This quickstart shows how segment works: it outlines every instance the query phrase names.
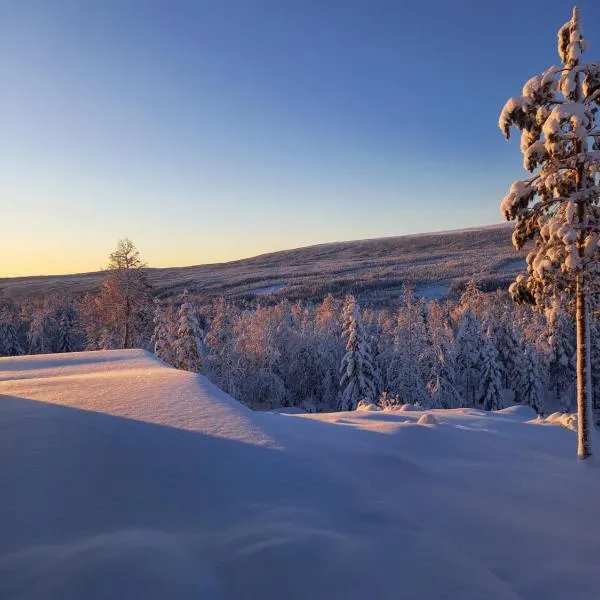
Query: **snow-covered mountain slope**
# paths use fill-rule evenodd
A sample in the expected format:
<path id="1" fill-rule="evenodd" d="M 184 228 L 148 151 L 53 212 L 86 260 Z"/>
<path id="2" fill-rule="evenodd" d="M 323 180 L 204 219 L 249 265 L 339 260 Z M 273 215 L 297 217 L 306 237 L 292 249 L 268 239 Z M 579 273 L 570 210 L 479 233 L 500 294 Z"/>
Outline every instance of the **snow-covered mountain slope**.
<path id="1" fill-rule="evenodd" d="M 191 293 L 209 297 L 221 295 L 254 297 L 274 294 L 294 299 L 319 298 L 330 292 L 336 295 L 352 292 L 375 302 L 383 302 L 391 295 L 397 295 L 403 283 L 411 283 L 417 292 L 428 298 L 446 296 L 453 286 L 473 276 L 485 287 L 506 286 L 524 267 L 524 260 L 515 251 L 511 242 L 511 227 L 505 224 L 473 229 L 324 244 L 272 253 L 227 263 L 176 268 L 149 268 L 149 278 L 158 293 L 165 295 L 180 293 L 186 287 Z M 97 291 L 104 272 L 73 275 L 0 279 L 0 291 L 9 296 L 20 297 L 55 292 L 72 294 Z"/>
<path id="2" fill-rule="evenodd" d="M 600 525 L 597 518 L 600 472 L 593 463 L 579 464 L 575 459 L 575 433 L 551 420 L 538 423 L 525 407 L 491 414 L 472 410 L 341 413 L 322 415 L 286 415 L 250 412 L 199 376 L 170 369 L 143 351 L 117 351 L 0 359 L 0 599 L 136 598 L 271 599 L 393 599 L 401 598 L 470 599 L 588 599 L 596 596 L 600 580 Z"/>

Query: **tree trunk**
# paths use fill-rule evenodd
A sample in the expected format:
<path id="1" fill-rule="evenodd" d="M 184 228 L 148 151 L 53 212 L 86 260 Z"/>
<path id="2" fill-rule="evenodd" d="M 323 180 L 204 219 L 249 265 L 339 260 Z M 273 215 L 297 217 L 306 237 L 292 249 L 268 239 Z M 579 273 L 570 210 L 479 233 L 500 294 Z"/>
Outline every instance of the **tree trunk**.
<path id="1" fill-rule="evenodd" d="M 584 460 L 592 455 L 591 441 L 591 423 L 592 419 L 591 396 L 591 378 L 589 316 L 583 278 L 583 274 L 578 274 L 577 278 L 576 299 L 577 350 L 577 396 L 578 418 L 578 457 Z"/>

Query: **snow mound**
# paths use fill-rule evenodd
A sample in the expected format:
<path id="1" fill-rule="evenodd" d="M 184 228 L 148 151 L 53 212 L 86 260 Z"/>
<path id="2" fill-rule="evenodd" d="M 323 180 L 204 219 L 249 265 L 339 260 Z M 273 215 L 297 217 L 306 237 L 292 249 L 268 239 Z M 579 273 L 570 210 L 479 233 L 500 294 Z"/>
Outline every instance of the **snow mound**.
<path id="1" fill-rule="evenodd" d="M 418 419 L 417 423 L 420 425 L 438 425 L 439 421 L 436 417 L 436 416 L 430 413 L 426 413 L 422 415 Z"/>
<path id="2" fill-rule="evenodd" d="M 595 597 L 600 581 L 596 558 L 600 553 L 600 525 L 596 518 L 600 484 L 597 468 L 583 468 L 575 458 L 576 436 L 564 427 L 533 427 L 518 414 L 462 410 L 369 411 L 322 414 L 292 414 L 282 418 L 245 409 L 201 376 L 171 369 L 144 351 L 117 351 L 0 359 L 0 599 L 65 600 L 120 598 L 202 598 L 207 600 L 284 599 L 346 600 L 420 598 L 585 600 Z M 433 419 L 443 421 L 445 427 L 415 427 L 416 422 L 431 425 Z"/>
<path id="3" fill-rule="evenodd" d="M 265 412 L 273 414 L 289 415 L 302 414 L 306 414 L 307 411 L 302 408 L 298 407 L 284 407 L 280 408 L 272 409 Z"/>
<path id="4" fill-rule="evenodd" d="M 555 425 L 560 426 L 575 432 L 577 431 L 577 414 L 571 414 L 567 413 L 555 412 L 544 418 L 540 417 L 530 422 L 540 424 Z"/>
<path id="5" fill-rule="evenodd" d="M 533 419 L 537 417 L 535 410 L 531 407 L 527 405 L 514 405 L 509 407 L 496 411 L 496 414 L 508 415 L 521 418 L 527 420 Z"/>
<path id="6" fill-rule="evenodd" d="M 151 354 L 142 350 L 118 350 L 18 357 L 0 359 L 0 383 L 3 394 L 33 401 L 43 402 L 166 426 L 252 443 L 265 444 L 271 442 L 257 426 L 255 413 L 238 403 L 202 376 L 170 368 Z"/>
<path id="7" fill-rule="evenodd" d="M 396 410 L 402 412 L 409 412 L 419 411 L 423 410 L 419 407 L 413 404 L 412 404 L 407 403 L 402 405 L 395 409 Z"/>
<path id="8" fill-rule="evenodd" d="M 361 400 L 358 404 L 356 410 L 360 412 L 374 412 L 379 411 L 382 409 L 380 407 L 373 403 Z"/>

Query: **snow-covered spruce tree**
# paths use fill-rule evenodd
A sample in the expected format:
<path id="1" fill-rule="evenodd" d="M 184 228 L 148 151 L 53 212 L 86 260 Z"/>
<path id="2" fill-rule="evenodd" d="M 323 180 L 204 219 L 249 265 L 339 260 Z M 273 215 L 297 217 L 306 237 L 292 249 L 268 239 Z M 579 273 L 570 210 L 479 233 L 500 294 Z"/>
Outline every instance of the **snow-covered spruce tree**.
<path id="1" fill-rule="evenodd" d="M 511 126 L 520 130 L 525 169 L 532 173 L 531 178 L 513 183 L 500 208 L 507 219 L 516 221 L 512 242 L 519 250 L 530 240 L 535 240 L 534 248 L 527 257 L 527 276 L 521 276 L 511 287 L 511 294 L 515 300 L 544 307 L 552 297 L 563 292 L 575 295 L 577 332 L 578 456 L 583 459 L 591 455 L 591 402 L 588 299 L 591 286 L 597 278 L 600 234 L 600 131 L 597 127 L 597 112 L 600 101 L 600 63 L 582 63 L 580 59 L 585 46 L 580 26 L 579 13 L 575 7 L 571 18 L 558 32 L 558 50 L 562 65 L 551 67 L 541 75 L 531 78 L 525 85 L 521 96 L 509 99 L 503 109 L 499 119 L 499 126 L 508 139 Z"/>
<path id="2" fill-rule="evenodd" d="M 63 310 L 58 323 L 58 331 L 57 352 L 61 353 L 72 352 L 75 350 L 75 346 L 73 338 L 73 316 L 68 309 Z"/>
<path id="3" fill-rule="evenodd" d="M 525 351 L 523 335 L 514 321 L 515 314 L 506 310 L 502 314 L 502 315 L 496 326 L 496 347 L 498 351 L 502 376 L 503 387 L 512 391 L 515 395 L 515 399 L 518 400 L 518 388 Z"/>
<path id="4" fill-rule="evenodd" d="M 338 407 L 341 410 L 355 410 L 360 401 L 374 403 L 377 397 L 376 395 L 375 376 L 370 344 L 363 327 L 359 306 L 354 296 L 348 295 L 345 301 L 342 316 L 342 336 L 346 343 L 346 353 L 343 357 L 340 370 L 341 378 L 340 383 L 341 395 Z"/>
<path id="5" fill-rule="evenodd" d="M 429 407 L 433 408 L 457 408 L 463 405 L 463 400 L 457 387 L 454 351 L 447 346 L 445 349 L 439 349 L 436 354 L 427 388 L 430 395 Z"/>
<path id="6" fill-rule="evenodd" d="M 425 309 L 423 301 L 415 298 L 411 288 L 405 286 L 402 303 L 398 310 L 396 318 L 396 328 L 394 332 L 394 347 L 392 359 L 391 391 L 404 402 L 413 404 L 426 402 L 428 398 L 426 386 L 427 375 L 426 371 L 427 339 L 424 315 Z"/>
<path id="7" fill-rule="evenodd" d="M 179 309 L 177 322 L 176 339 L 174 342 L 174 351 L 176 366 L 181 369 L 198 373 L 202 372 L 202 361 L 204 352 L 203 347 L 203 340 L 204 334 L 199 324 L 197 316 L 193 304 L 187 299 L 187 295 L 184 291 L 184 300 Z"/>
<path id="8" fill-rule="evenodd" d="M 487 324 L 485 328 L 485 335 L 480 357 L 480 376 L 479 399 L 480 404 L 482 404 L 484 409 L 490 411 L 502 408 L 502 395 L 501 372 L 500 364 L 498 358 L 498 353 L 494 344 L 493 328 L 489 320 L 489 316 L 486 315 Z"/>
<path id="9" fill-rule="evenodd" d="M 529 405 L 535 410 L 538 415 L 543 414 L 543 400 L 544 396 L 543 371 L 539 356 L 532 345 L 527 344 L 525 348 L 525 353 L 523 361 L 523 368 L 521 372 L 519 383 L 519 399 L 521 403 Z"/>
<path id="10" fill-rule="evenodd" d="M 159 298 L 154 298 L 154 331 L 151 339 L 156 357 L 169 364 L 174 365 L 173 344 L 174 342 L 172 328 L 164 309 L 161 305 Z"/>
<path id="11" fill-rule="evenodd" d="M 233 328 L 239 312 L 236 307 L 221 296 L 215 301 L 214 314 L 205 338 L 205 343 L 207 351 L 208 374 L 217 384 L 222 389 L 236 399 L 238 396 L 235 384 L 236 362 L 236 349 Z"/>
<path id="12" fill-rule="evenodd" d="M 473 407 L 476 403 L 479 384 L 482 349 L 484 341 L 480 323 L 472 309 L 468 307 L 462 314 L 456 338 L 456 352 L 457 378 L 460 392 L 467 406 Z"/>
<path id="13" fill-rule="evenodd" d="M 447 309 L 437 302 L 431 300 L 427 306 L 427 315 L 428 363 L 429 372 L 427 387 L 430 397 L 428 405 L 432 408 L 456 408 L 462 406 L 464 402 L 458 390 L 457 383 L 455 341 L 453 331 L 448 318 Z"/>
<path id="14" fill-rule="evenodd" d="M 17 334 L 17 330 L 8 311 L 4 310 L 0 315 L 0 356 L 17 356 L 23 354 L 23 350 Z"/>
<path id="15" fill-rule="evenodd" d="M 551 308 L 546 311 L 546 317 L 548 326 L 547 339 L 547 364 L 550 388 L 554 391 L 562 410 L 568 412 L 572 409 L 571 396 L 576 375 L 576 349 L 575 345 L 576 339 L 572 319 L 562 302 L 555 300 Z"/>

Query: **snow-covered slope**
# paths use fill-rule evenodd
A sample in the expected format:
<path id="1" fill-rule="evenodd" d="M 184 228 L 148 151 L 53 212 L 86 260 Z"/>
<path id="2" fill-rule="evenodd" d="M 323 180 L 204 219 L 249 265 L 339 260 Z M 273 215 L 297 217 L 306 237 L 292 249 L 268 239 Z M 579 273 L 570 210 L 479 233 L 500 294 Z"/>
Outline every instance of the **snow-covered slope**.
<path id="1" fill-rule="evenodd" d="M 467 230 L 324 244 L 272 253 L 227 263 L 186 267 L 149 269 L 149 277 L 155 291 L 165 296 L 181 293 L 185 289 L 201 295 L 203 300 L 221 295 L 254 297 L 275 294 L 293 299 L 320 299 L 328 292 L 339 295 L 351 292 L 375 302 L 384 302 L 391 296 L 397 296 L 403 283 L 411 283 L 418 293 L 430 298 L 446 296 L 454 285 L 471 277 L 491 288 L 507 285 L 524 267 L 524 260 L 515 251 L 511 242 L 511 226 L 504 224 Z M 5 294 L 16 298 L 56 292 L 74 294 L 97 291 L 105 272 L 41 277 L 0 278 L 0 290 Z"/>
<path id="2" fill-rule="evenodd" d="M 136 598 L 272 599 L 336 598 L 587 599 L 595 596 L 600 585 L 600 526 L 597 518 L 600 472 L 593 464 L 577 464 L 574 433 L 554 420 L 538 422 L 523 408 L 490 414 L 472 410 L 341 413 L 314 416 L 251 413 L 201 377 L 168 368 L 141 350 L 0 359 L 0 599 Z"/>

